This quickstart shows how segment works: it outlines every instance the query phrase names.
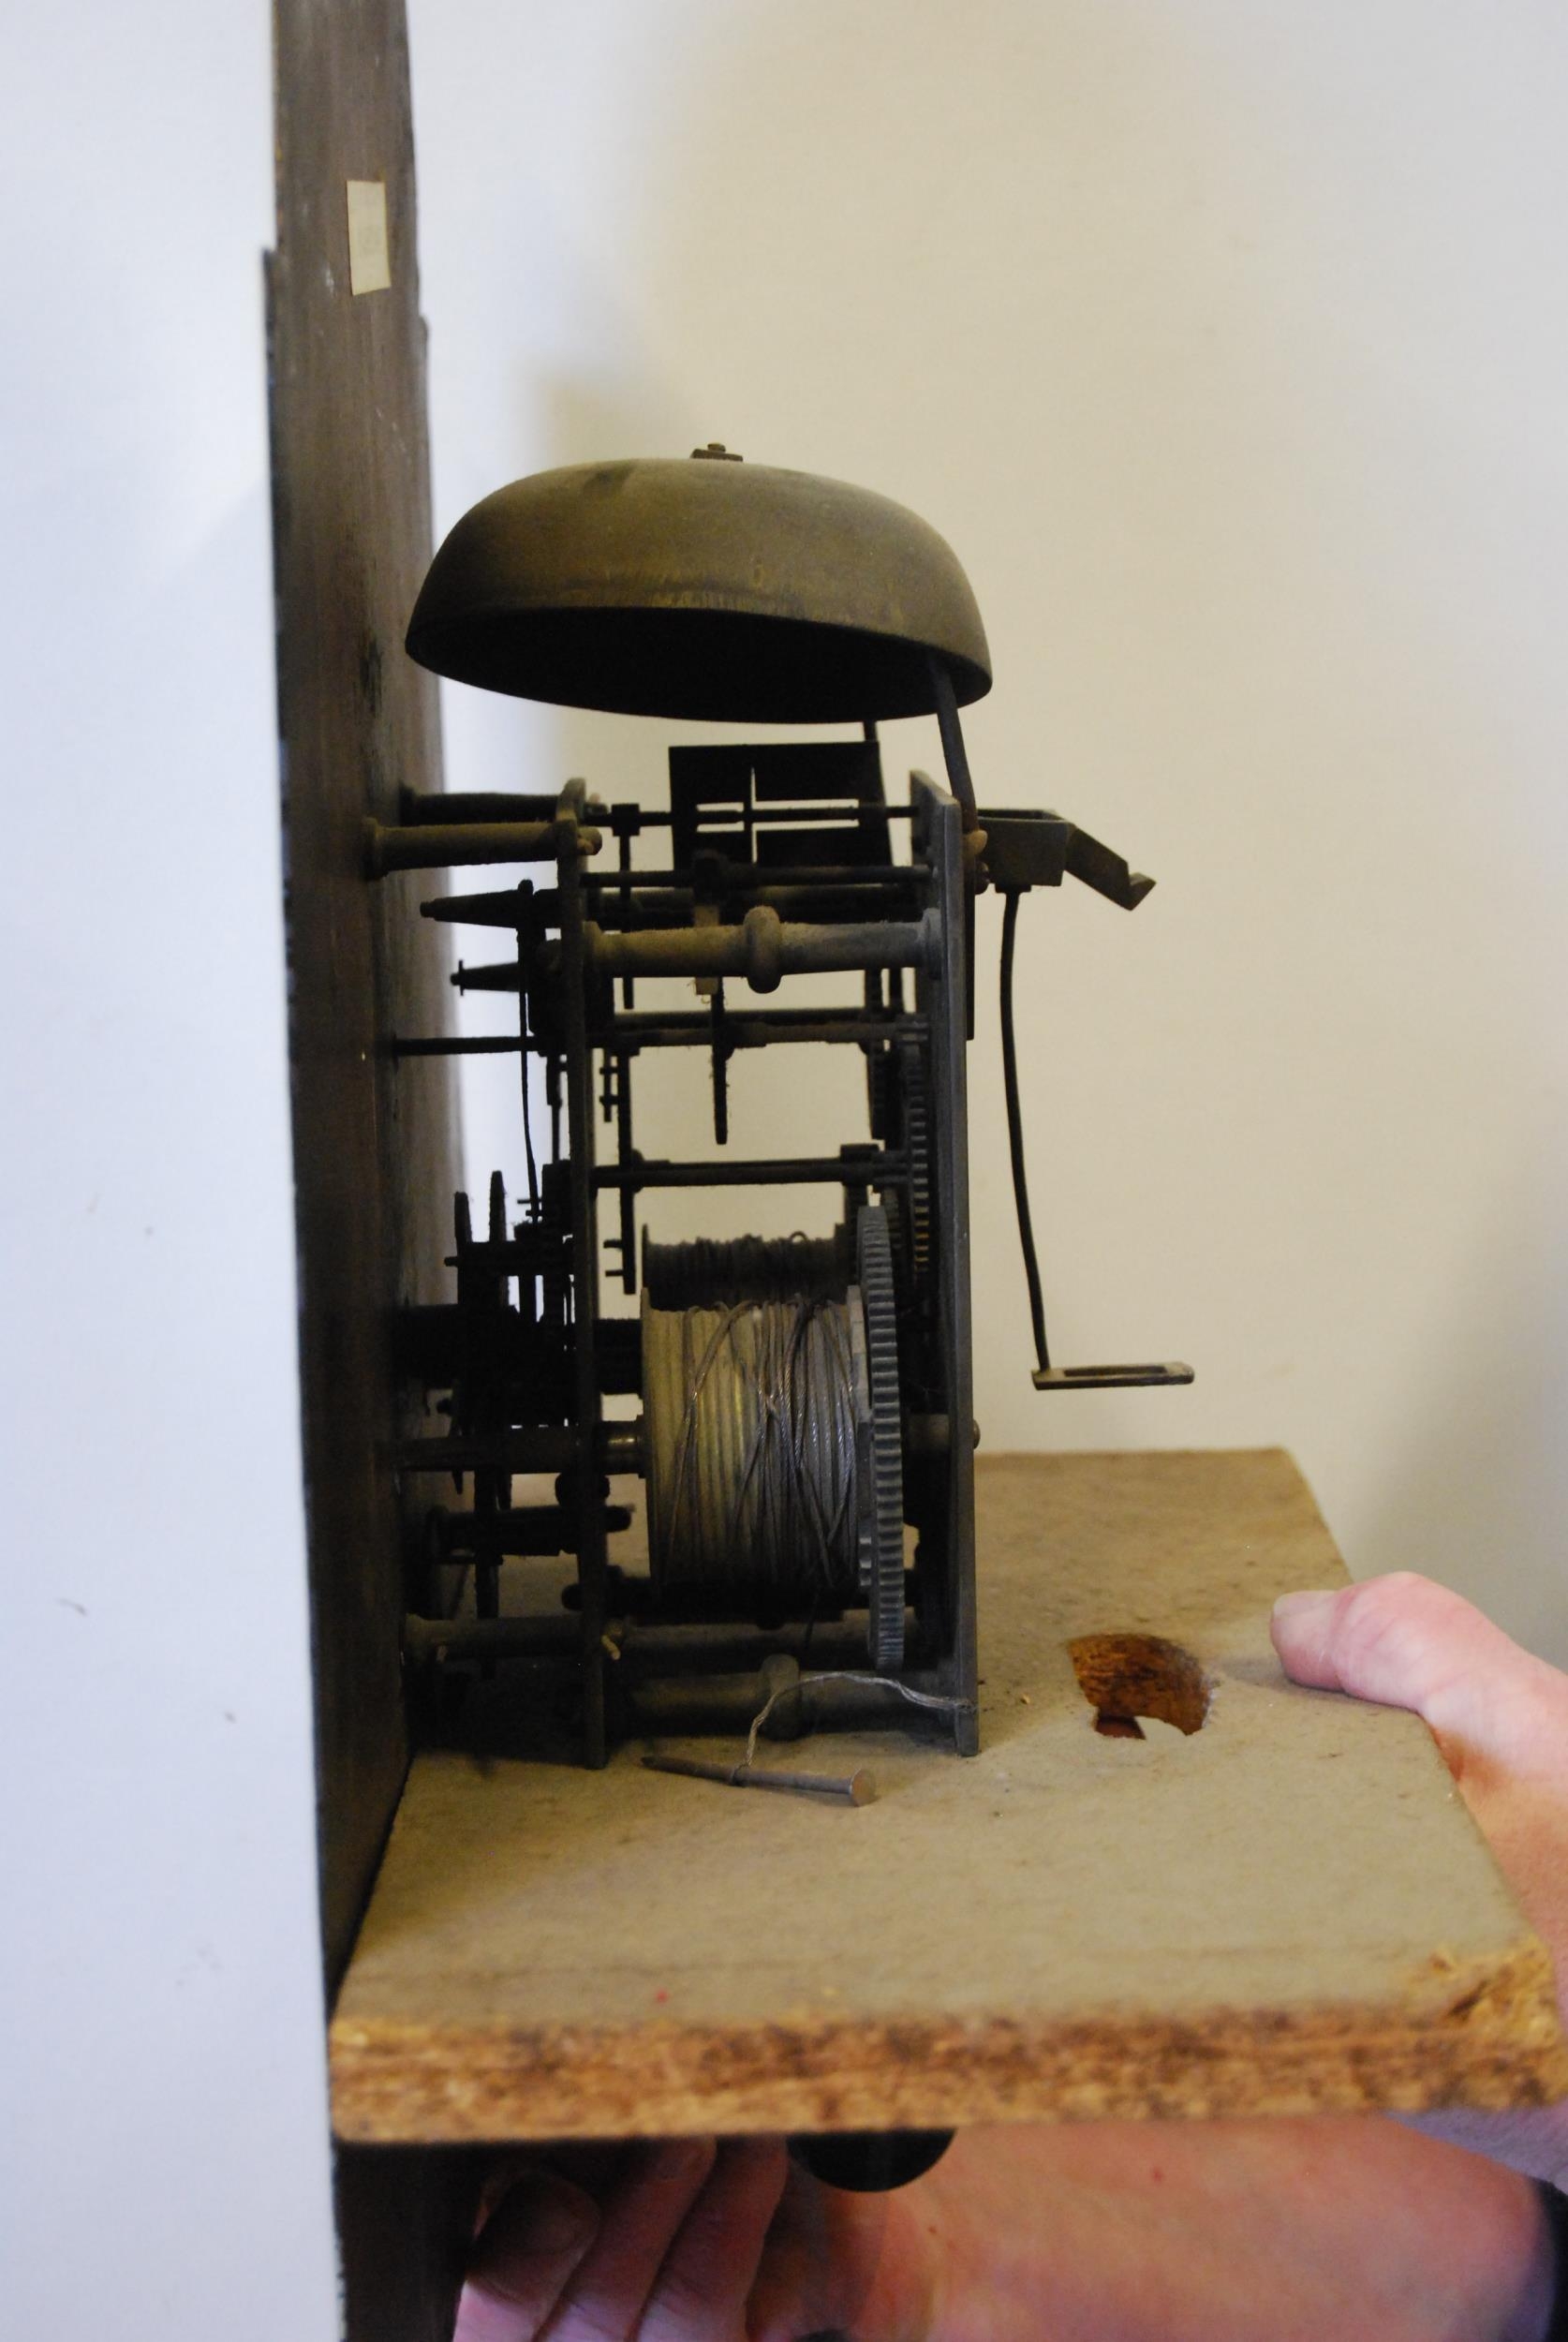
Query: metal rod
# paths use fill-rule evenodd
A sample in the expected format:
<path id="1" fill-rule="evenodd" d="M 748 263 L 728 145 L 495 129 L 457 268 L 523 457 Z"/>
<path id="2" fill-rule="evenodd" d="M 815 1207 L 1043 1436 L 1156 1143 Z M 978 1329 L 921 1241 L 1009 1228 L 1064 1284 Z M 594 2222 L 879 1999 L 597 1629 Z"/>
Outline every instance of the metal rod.
<path id="1" fill-rule="evenodd" d="M 744 1689 L 734 1712 L 725 1712 L 722 1728 L 729 1733 L 747 1730 L 763 1697 L 758 1671 L 770 1657 L 791 1657 L 800 1651 L 803 1629 L 769 1631 L 733 1623 L 643 1623 L 615 1616 L 612 1638 L 619 1653 L 617 1667 L 646 1691 L 649 1674 L 678 1667 L 681 1675 L 672 1680 L 692 1703 L 717 1703 L 715 1679 L 737 1677 Z M 403 1646 L 412 1658 L 440 1657 L 452 1662 L 571 1660 L 579 1654 L 580 1623 L 576 1616 L 565 1611 L 526 1616 L 430 1618 L 411 1613 L 404 1619 Z M 809 1646 L 813 1664 L 851 1668 L 865 1654 L 864 1620 L 852 1624 L 817 1625 Z M 784 1716 L 782 1702 L 762 1728 L 766 1738 L 800 1737 L 793 1729 L 775 1729 Z M 807 1714 L 815 1714 L 815 1687 L 800 1696 Z M 885 1709 L 878 1706 L 877 1717 L 885 1721 Z"/>
<path id="2" fill-rule="evenodd" d="M 873 1149 L 848 1159 L 834 1157 L 696 1163 L 643 1160 L 629 1165 L 601 1165 L 593 1178 L 598 1188 L 674 1188 L 782 1184 L 885 1185 L 906 1176 L 905 1156 L 894 1150 Z"/>
<path id="3" fill-rule="evenodd" d="M 586 928 L 587 958 L 598 972 L 609 975 L 740 975 L 760 991 L 773 991 L 786 973 L 837 972 L 868 968 L 928 968 L 939 941 L 925 921 L 836 924 L 783 923 L 770 907 L 756 906 L 741 925 L 614 933 L 589 922 Z"/>
<path id="4" fill-rule="evenodd" d="M 944 662 L 933 653 L 928 656 L 928 667 L 932 682 L 944 760 L 952 793 L 961 808 L 962 827 L 967 834 L 980 826 L 974 789 L 962 733 L 955 693 L 950 671 Z"/>
<path id="5" fill-rule="evenodd" d="M 458 1661 L 576 1657 L 582 1635 L 578 1619 L 566 1613 L 524 1619 L 510 1617 L 436 1619 L 411 1614 L 404 1618 L 403 1649 L 412 1657 Z"/>
<path id="6" fill-rule="evenodd" d="M 644 1756 L 641 1761 L 645 1768 L 735 1786 L 827 1796 L 859 1807 L 873 1801 L 877 1794 L 874 1777 L 865 1767 L 846 1777 L 806 1771 L 754 1768 L 743 1763 L 730 1765 L 665 1756 Z"/>
<path id="7" fill-rule="evenodd" d="M 447 825 L 474 823 L 508 823 L 553 821 L 558 800 L 554 793 L 451 792 L 422 792 L 407 788 L 401 793 L 400 810 L 402 822 L 407 825 Z"/>
<path id="8" fill-rule="evenodd" d="M 519 886 L 473 895 L 439 897 L 420 904 L 420 916 L 439 923 L 471 925 L 517 929 L 535 924 L 534 906 L 540 898 L 529 886 Z M 554 890 L 540 890 L 540 894 L 553 895 Z"/>
<path id="9" fill-rule="evenodd" d="M 517 1015 L 519 1108 L 528 1189 L 530 1216 L 537 1222 L 540 1216 L 540 1192 L 539 1170 L 533 1134 L 531 1072 L 526 1045 L 529 1035 L 529 1002 L 525 986 L 520 984 L 517 994 Z M 518 888 L 518 900 L 531 905 L 535 892 L 530 882 Z M 520 960 L 524 946 L 524 929 L 520 926 L 517 932 L 517 947 Z"/>
<path id="10" fill-rule="evenodd" d="M 601 1425 L 600 1443 L 600 1461 L 602 1470 L 608 1475 L 642 1474 L 645 1467 L 643 1421 L 640 1416 L 630 1420 L 608 1420 Z"/>
<path id="11" fill-rule="evenodd" d="M 407 1038 L 393 1037 L 388 1045 L 389 1054 L 394 1058 L 515 1054 L 520 1052 L 544 1054 L 548 1045 L 532 1037 L 524 1039 L 514 1036 L 421 1037 Z"/>
<path id="12" fill-rule="evenodd" d="M 482 963 L 473 967 L 465 967 L 461 962 L 449 980 L 459 992 L 481 991 L 517 993 L 523 990 L 523 972 L 520 960 Z"/>
<path id="13" fill-rule="evenodd" d="M 751 805 L 745 815 L 755 825 L 810 822 L 812 825 L 859 827 L 864 813 L 869 809 L 877 819 L 908 820 L 913 810 L 910 802 L 867 804 L 841 798 L 804 800 L 788 804 Z M 637 830 L 670 829 L 675 824 L 673 809 L 616 804 L 603 817 L 611 825 L 633 820 Z"/>
<path id="14" fill-rule="evenodd" d="M 946 952 L 939 978 L 922 980 L 920 1006 L 931 1016 L 930 1075 L 936 1105 L 937 1193 L 940 1201 L 942 1241 L 938 1253 L 939 1332 L 945 1408 L 953 1424 L 973 1421 L 973 1358 L 969 1254 L 970 1238 L 967 1108 L 965 867 L 960 810 L 927 781 L 920 788 L 927 849 L 939 871 L 939 911 Z M 953 1644 L 940 1668 L 941 1689 L 958 1701 L 954 1712 L 954 1742 L 960 1756 L 978 1752 L 977 1657 L 975 1616 L 974 1470 L 972 1446 L 961 1437 L 950 1443 L 946 1487 L 946 1574 Z"/>
<path id="15" fill-rule="evenodd" d="M 631 925 L 633 893 L 632 840 L 629 831 L 622 829 L 618 834 L 618 867 L 621 883 L 618 900 L 624 925 Z M 630 1013 L 635 1007 L 635 980 L 629 976 L 622 981 L 621 1004 L 623 1011 Z"/>
<path id="16" fill-rule="evenodd" d="M 747 876 L 748 866 L 721 873 L 717 891 L 726 897 L 751 897 L 786 916 L 805 919 L 824 912 L 836 923 L 846 907 L 874 919 L 890 897 L 918 893 L 927 874 L 921 866 L 900 865 L 879 870 L 759 870 Z M 584 877 L 593 887 L 598 922 L 609 930 L 690 926 L 697 891 L 688 872 L 633 872 L 629 882 L 617 874 L 589 872 Z M 521 889 L 435 897 L 420 905 L 421 916 L 440 924 L 518 929 L 529 925 L 543 928 L 559 925 L 558 895 L 547 886 L 532 896 Z"/>
<path id="17" fill-rule="evenodd" d="M 778 883 L 768 878 L 755 881 L 719 882 L 715 890 L 716 898 L 729 906 L 726 922 L 733 926 L 746 910 L 762 907 L 793 923 L 831 926 L 838 929 L 885 921 L 891 909 L 908 917 L 923 892 L 922 884 L 853 884 Z M 629 914 L 617 889 L 606 882 L 595 892 L 597 922 L 608 932 L 681 929 L 692 926 L 699 899 L 707 900 L 695 886 L 650 886 L 634 891 Z M 552 890 L 543 889 L 539 898 L 541 926 L 552 925 Z"/>
<path id="18" fill-rule="evenodd" d="M 883 1013 L 867 1015 L 863 1009 L 726 1010 L 726 1040 L 738 1048 L 782 1042 L 860 1045 L 925 1036 L 922 1020 Z M 663 1013 L 646 1011 L 615 1019 L 611 1031 L 618 1045 L 664 1047 L 710 1045 L 711 1013 L 674 1010 Z"/>
<path id="19" fill-rule="evenodd" d="M 572 1518 L 561 1505 L 510 1506 L 489 1513 L 460 1510 L 437 1515 L 443 1560 L 470 1556 L 552 1557 L 574 1552 Z M 606 1529 L 612 1533 L 629 1530 L 632 1516 L 627 1507 L 607 1507 Z"/>
<path id="20" fill-rule="evenodd" d="M 866 1015 L 858 1010 L 729 1011 L 726 1017 L 726 1040 L 736 1049 L 777 1044 L 862 1045 L 924 1035 L 924 1023 L 919 1017 Z M 711 1013 L 673 1011 L 664 1015 L 645 1011 L 614 1018 L 608 1036 L 611 1045 L 633 1048 L 709 1047 L 711 1041 Z M 393 1037 L 387 1045 L 393 1058 L 478 1055 L 548 1054 L 550 1044 L 535 1036 L 493 1035 L 455 1037 Z"/>
<path id="21" fill-rule="evenodd" d="M 558 822 L 427 823 L 390 826 L 367 820 L 364 830 L 364 866 L 367 877 L 378 878 L 395 870 L 438 868 L 487 863 L 523 863 L 555 861 L 567 835 Z M 600 841 L 598 830 L 574 827 L 571 836 L 584 851 L 595 852 Z"/>
<path id="22" fill-rule="evenodd" d="M 596 1356 L 599 1263 L 592 1052 L 587 1033 L 586 1006 L 589 930 L 583 916 L 581 861 L 569 851 L 560 859 L 561 957 L 572 1253 L 573 1415 L 584 1455 L 574 1477 L 573 1499 L 578 1517 L 576 1547 L 581 1594 L 582 1755 L 588 1769 L 602 1769 L 607 1761 L 604 1672 L 608 1555 L 602 1511 L 596 1490 L 592 1460 L 597 1456 L 601 1411 Z M 573 782 L 562 795 L 562 812 L 568 823 L 581 808 L 582 784 Z"/>
<path id="23" fill-rule="evenodd" d="M 812 827 L 860 827 L 867 813 L 879 821 L 885 819 L 909 819 L 912 808 L 909 803 L 887 804 L 830 798 L 800 800 L 786 804 L 754 804 L 745 809 L 745 818 L 754 825 L 809 823 Z M 719 814 L 730 808 L 715 808 L 709 810 Z M 644 814 L 644 823 L 651 823 L 650 815 Z"/>
<path id="24" fill-rule="evenodd" d="M 777 886 L 810 887 L 889 887 L 922 882 L 929 875 L 924 863 L 872 865 L 808 865 L 770 867 L 714 852 L 715 879 L 720 892 L 742 891 Z M 689 894 L 693 884 L 692 868 L 636 868 L 630 874 L 632 888 L 678 888 Z M 585 874 L 588 883 L 607 891 L 619 891 L 626 882 L 619 873 L 593 872 Z"/>
<path id="25" fill-rule="evenodd" d="M 398 1446 L 398 1466 L 405 1472 L 453 1473 L 499 1469 L 511 1474 L 557 1473 L 567 1470 L 579 1460 L 580 1444 L 576 1430 L 571 1426 L 538 1426 L 512 1430 L 491 1436 L 417 1437 L 405 1440 Z"/>
<path id="26" fill-rule="evenodd" d="M 999 984 L 999 1015 L 1005 1107 L 1014 1202 L 1038 1371 L 1045 1373 L 1051 1367 L 1042 1283 L 1028 1196 L 1013 1011 L 1013 977 L 1017 919 L 1021 895 L 1014 891 L 1006 896 L 1003 916 Z"/>
<path id="27" fill-rule="evenodd" d="M 607 1052 L 603 1061 L 615 1064 L 616 1159 L 619 1164 L 629 1164 L 635 1162 L 633 1118 L 633 1054 L 620 1051 L 613 1060 Z M 621 1282 L 624 1293 L 634 1297 L 638 1292 L 639 1275 L 636 1238 L 636 1191 L 629 1188 L 621 1190 L 618 1231 Z"/>

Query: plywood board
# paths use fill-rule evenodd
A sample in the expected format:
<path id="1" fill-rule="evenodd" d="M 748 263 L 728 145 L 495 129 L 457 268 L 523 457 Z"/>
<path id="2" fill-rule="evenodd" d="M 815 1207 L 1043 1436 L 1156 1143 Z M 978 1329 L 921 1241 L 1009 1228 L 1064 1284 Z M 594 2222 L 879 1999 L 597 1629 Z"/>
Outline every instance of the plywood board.
<path id="1" fill-rule="evenodd" d="M 1014 2117 L 1226 2113 L 1538 2101 L 1568 2090 L 1548 1966 L 1416 1718 L 1288 1685 L 1269 1646 L 1267 1614 L 1279 1592 L 1341 1581 L 1344 1569 L 1298 1472 L 1281 1452 L 983 1459 L 979 1485 L 984 1752 L 968 1762 L 902 1728 L 765 1752 L 774 1762 L 876 1770 L 880 1800 L 863 1810 L 753 1794 L 643 1770 L 629 1748 L 604 1772 L 446 1753 L 418 1758 L 332 2028 L 334 2124 L 348 2140 L 436 2141 L 956 2124 Z M 1193 1655 L 1212 1689 L 1202 1729 L 1145 1740 L 1102 1737 L 1073 1669 L 1072 1641 L 1102 1635 L 1161 1635 Z"/>

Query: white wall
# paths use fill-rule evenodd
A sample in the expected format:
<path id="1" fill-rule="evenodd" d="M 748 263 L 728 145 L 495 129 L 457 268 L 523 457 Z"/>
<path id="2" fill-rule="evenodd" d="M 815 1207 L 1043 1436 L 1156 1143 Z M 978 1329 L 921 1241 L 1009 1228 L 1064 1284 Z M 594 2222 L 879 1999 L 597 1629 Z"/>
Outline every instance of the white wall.
<path id="1" fill-rule="evenodd" d="M 0 582 L 0 719 L 6 734 L 6 1419 L 8 1489 L 0 1982 L 0 2329 L 8 2336 L 131 2342 L 321 2342 L 336 2331 L 319 2002 L 284 1012 L 260 256 L 271 238 L 270 70 L 264 9 L 82 1 L 10 16 L 0 79 L 0 487 L 7 556 Z"/>
<path id="2" fill-rule="evenodd" d="M 860 481 L 911 504 L 951 537 L 987 615 L 998 684 L 969 721 L 982 799 L 1054 804 L 1157 873 L 1161 888 L 1132 921 L 1076 890 L 1028 905 L 1021 968 L 1035 1187 L 1059 1356 L 1190 1356 L 1201 1372 L 1193 1392 L 1040 1400 L 1031 1394 L 989 1019 L 974 1079 L 981 1417 L 990 1445 L 1290 1444 L 1358 1569 L 1425 1565 L 1484 1598 L 1515 1628 L 1568 1660 L 1561 1526 L 1568 1489 L 1562 887 L 1567 873 L 1568 266 L 1563 241 L 1568 22 L 1538 4 L 1433 8 L 1423 0 L 414 0 L 412 21 L 439 527 L 502 480 L 550 463 L 726 441 L 749 455 Z M 448 691 L 451 785 L 658 787 L 665 727 L 556 716 Z M 929 726 L 890 730 L 890 769 L 937 758 Z M 470 1118 L 475 1169 L 502 1143 L 496 1089 Z M 752 1139 L 781 1121 L 754 1090 Z"/>

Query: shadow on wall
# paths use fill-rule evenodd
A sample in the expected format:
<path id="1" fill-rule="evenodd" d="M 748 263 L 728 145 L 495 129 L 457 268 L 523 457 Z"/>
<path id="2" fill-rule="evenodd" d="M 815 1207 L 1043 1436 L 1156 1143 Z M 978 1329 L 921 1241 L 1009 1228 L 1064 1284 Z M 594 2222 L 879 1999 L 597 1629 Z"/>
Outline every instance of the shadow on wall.
<path id="1" fill-rule="evenodd" d="M 677 453 L 716 437 L 750 456 L 862 482 L 914 507 L 951 539 L 978 591 L 998 682 L 967 721 L 982 799 L 1054 803 L 1157 872 L 1161 888 L 1137 918 L 1051 900 L 1020 934 L 1020 1036 L 1052 1327 L 1063 1356 L 1191 1355 L 1195 1390 L 1040 1401 L 1027 1388 L 1028 1327 L 1005 1184 L 990 970 L 972 1063 L 979 1410 L 988 1445 L 1291 1445 L 1358 1567 L 1427 1566 L 1548 1638 L 1562 1481 L 1549 1418 L 1568 1382 L 1537 1242 L 1561 1211 L 1485 1220 L 1502 1162 L 1541 1134 L 1542 1066 L 1564 1073 L 1546 1005 L 1561 996 L 1550 857 L 1520 851 L 1568 732 L 1527 610 L 1530 542 L 1508 536 L 1536 442 L 1513 409 L 1520 477 L 1499 476 L 1497 374 L 1531 329 L 1530 274 L 1501 272 L 1513 152 L 1454 147 L 1489 64 L 1450 27 L 1423 41 L 1424 80 L 1393 104 L 1416 11 L 1326 26 L 1311 13 L 1006 5 L 961 14 L 939 0 L 546 8 L 526 31 L 475 3 L 497 91 L 527 62 L 534 132 L 499 244 L 505 264 L 547 240 L 548 316 L 498 334 L 488 283 L 454 364 L 502 368 L 511 408 L 489 480 L 603 454 Z M 516 785 L 526 728 L 532 787 L 579 772 L 606 793 L 662 796 L 667 745 L 706 729 L 509 708 L 493 772 L 451 772 L 452 785 Z M 705 1069 L 690 1064 L 640 1090 L 645 1151 L 687 1151 L 707 1114 Z M 748 1152 L 797 1142 L 801 1092 L 738 1069 L 735 1128 Z M 847 1137 L 861 1129 L 858 1083 L 809 1069 L 812 1125 Z M 887 730 L 888 781 L 937 758 L 930 726 Z M 1407 1340 L 1400 1329 L 1451 1320 L 1472 1345 Z M 673 1197 L 659 1235 L 694 1233 L 698 1206 Z M 516 1129 L 475 1109 L 515 1166 Z M 1493 780 L 1485 836 L 1472 819 L 1479 773 Z M 481 93 L 466 135 L 503 110 Z M 449 328 L 433 278 L 437 365 Z"/>
<path id="2" fill-rule="evenodd" d="M 1519 1164 L 1513 1192 L 1488 1197 L 1488 1218 L 1471 1234 L 1431 1322 L 1405 1348 L 1406 1385 L 1390 1410 L 1391 1430 L 1366 1491 L 1364 1515 L 1346 1537 L 1354 1553 L 1399 1557 L 1376 1566 L 1408 1566 L 1440 1578 L 1478 1604 L 1525 1645 L 1568 1668 L 1568 1624 L 1563 1612 L 1561 1543 L 1568 1540 L 1568 1448 L 1560 1397 L 1568 1366 L 1568 1249 L 1564 1242 L 1562 1200 L 1537 1159 Z M 1521 1567 L 1541 1547 L 1543 1517 L 1560 1525 L 1555 1565 L 1544 1570 Z M 1535 1270 L 1521 1274 L 1520 1226 Z"/>

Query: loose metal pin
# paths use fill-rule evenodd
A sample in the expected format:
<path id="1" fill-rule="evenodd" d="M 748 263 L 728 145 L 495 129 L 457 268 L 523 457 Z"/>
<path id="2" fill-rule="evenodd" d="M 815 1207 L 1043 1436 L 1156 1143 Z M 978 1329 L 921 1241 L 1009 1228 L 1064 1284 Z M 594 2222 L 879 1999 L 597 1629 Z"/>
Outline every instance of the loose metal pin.
<path id="1" fill-rule="evenodd" d="M 729 1765 L 674 1756 L 648 1755 L 641 1759 L 645 1768 L 717 1782 L 722 1785 L 829 1796 L 860 1807 L 874 1801 L 877 1793 L 874 1776 L 862 1767 L 847 1777 L 806 1771 L 752 1767 L 744 1762 Z"/>

